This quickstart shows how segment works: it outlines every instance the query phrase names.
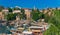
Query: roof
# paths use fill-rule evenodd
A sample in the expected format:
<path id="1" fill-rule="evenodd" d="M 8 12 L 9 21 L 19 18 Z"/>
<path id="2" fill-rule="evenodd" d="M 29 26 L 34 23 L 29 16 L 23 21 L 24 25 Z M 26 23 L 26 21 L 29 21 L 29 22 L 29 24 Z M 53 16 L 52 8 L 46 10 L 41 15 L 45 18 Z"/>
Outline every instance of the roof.
<path id="1" fill-rule="evenodd" d="M 32 34 L 32 32 L 27 31 L 23 31 L 23 33 L 28 34 Z"/>
<path id="2" fill-rule="evenodd" d="M 34 26 L 32 26 L 30 27 L 28 28 L 43 28 L 45 27 Z"/>
<path id="3" fill-rule="evenodd" d="M 40 30 L 32 30 L 32 32 L 43 32 Z"/>

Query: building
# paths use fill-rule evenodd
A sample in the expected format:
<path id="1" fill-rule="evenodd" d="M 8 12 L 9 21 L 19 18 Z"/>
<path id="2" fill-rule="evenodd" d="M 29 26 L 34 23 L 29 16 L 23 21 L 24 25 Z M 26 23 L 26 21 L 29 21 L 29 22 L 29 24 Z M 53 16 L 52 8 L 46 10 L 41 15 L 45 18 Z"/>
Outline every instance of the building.
<path id="1" fill-rule="evenodd" d="M 51 16 L 52 14 L 52 10 L 54 9 L 48 8 L 46 9 L 40 10 L 40 12 L 44 12 L 43 13 L 48 15 Z"/>
<path id="2" fill-rule="evenodd" d="M 45 15 L 46 14 L 48 10 L 47 9 L 43 9 L 42 11 Z"/>
<path id="3" fill-rule="evenodd" d="M 26 13 L 27 20 L 31 18 L 31 10 L 29 9 L 24 9 L 25 11 L 25 15 Z"/>
<path id="4" fill-rule="evenodd" d="M 38 11 L 42 12 L 44 11 L 40 10 Z"/>
<path id="5" fill-rule="evenodd" d="M 43 32 L 43 27 L 36 26 L 33 26 L 29 27 L 33 33 L 35 35 L 43 35 L 43 34 L 42 30 Z"/>
<path id="6" fill-rule="evenodd" d="M 1 11 L 5 14 L 8 14 L 9 10 L 6 8 Z"/>
<path id="7" fill-rule="evenodd" d="M 13 10 L 13 13 L 21 13 L 21 10 Z"/>
<path id="8" fill-rule="evenodd" d="M 0 20 L 4 20 L 4 16 L 3 12 L 0 12 Z"/>

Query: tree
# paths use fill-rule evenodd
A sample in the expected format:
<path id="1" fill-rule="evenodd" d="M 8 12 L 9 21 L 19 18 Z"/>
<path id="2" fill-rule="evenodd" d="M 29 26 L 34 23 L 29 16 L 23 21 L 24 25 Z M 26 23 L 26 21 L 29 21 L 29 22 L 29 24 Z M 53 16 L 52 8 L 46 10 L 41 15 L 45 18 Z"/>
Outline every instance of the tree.
<path id="1" fill-rule="evenodd" d="M 20 10 L 20 8 L 16 7 L 12 9 L 16 10 Z"/>
<path id="2" fill-rule="evenodd" d="M 49 29 L 44 32 L 44 35 L 58 35 L 58 31 L 59 31 L 57 27 L 53 24 L 52 24 Z"/>
<path id="3" fill-rule="evenodd" d="M 25 19 L 26 19 L 25 10 L 23 9 L 21 9 L 21 13 L 23 14 L 20 14 L 20 18 Z"/>
<path id="4" fill-rule="evenodd" d="M 35 10 L 32 9 L 31 15 L 32 13 L 32 19 L 36 21 L 39 19 L 40 19 L 44 18 L 44 14 L 39 11 L 39 9 Z"/>
<path id="5" fill-rule="evenodd" d="M 13 13 L 6 15 L 6 19 L 9 21 L 10 20 L 15 20 L 16 19 L 16 15 L 18 14 L 14 14 Z"/>
<path id="6" fill-rule="evenodd" d="M 52 12 L 54 15 L 53 16 L 50 16 L 50 18 L 49 19 L 47 19 L 48 21 L 47 21 L 50 24 L 54 25 L 50 27 L 47 31 L 44 32 L 46 35 L 50 33 L 50 35 L 51 35 L 51 32 L 52 34 L 57 35 L 59 30 L 60 31 L 59 29 L 60 29 L 60 11 L 56 9 L 56 10 L 54 10 Z M 50 32 L 46 32 L 50 30 Z M 53 32 L 55 32 L 53 33 Z M 54 26 L 54 27 L 53 27 Z M 54 33 L 55 33 L 55 34 Z"/>
<path id="7" fill-rule="evenodd" d="M 26 15 L 24 14 L 19 13 L 16 15 L 20 17 L 20 19 L 26 19 Z"/>
<path id="8" fill-rule="evenodd" d="M 3 11 L 1 10 L 5 8 L 2 6 L 0 6 L 0 11 Z"/>
<path id="9" fill-rule="evenodd" d="M 9 12 L 12 12 L 12 8 L 10 8 L 8 7 Z"/>
<path id="10" fill-rule="evenodd" d="M 55 25 L 60 29 L 60 25 L 59 27 L 60 23 L 60 11 L 59 10 L 55 10 L 54 12 L 53 10 L 54 16 L 54 17 L 56 21 Z"/>
<path id="11" fill-rule="evenodd" d="M 25 10 L 23 9 L 21 9 L 21 13 L 24 14 L 25 12 Z"/>
<path id="12" fill-rule="evenodd" d="M 48 22 L 53 24 L 59 29 L 60 29 L 60 25 L 59 27 L 60 23 L 60 11 L 58 10 L 53 11 L 54 15 L 50 17 L 49 21 L 48 19 Z"/>

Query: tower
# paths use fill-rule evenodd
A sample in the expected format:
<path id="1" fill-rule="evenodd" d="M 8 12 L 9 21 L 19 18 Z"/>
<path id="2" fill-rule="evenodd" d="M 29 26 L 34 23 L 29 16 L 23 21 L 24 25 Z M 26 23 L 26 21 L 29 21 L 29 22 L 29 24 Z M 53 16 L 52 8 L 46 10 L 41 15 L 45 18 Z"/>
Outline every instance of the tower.
<path id="1" fill-rule="evenodd" d="M 36 10 L 37 8 L 35 6 L 35 4 L 33 9 Z"/>
<path id="2" fill-rule="evenodd" d="M 26 13 L 27 20 L 29 20 L 31 16 L 31 10 L 29 9 L 24 9 L 25 11 L 25 15 Z"/>

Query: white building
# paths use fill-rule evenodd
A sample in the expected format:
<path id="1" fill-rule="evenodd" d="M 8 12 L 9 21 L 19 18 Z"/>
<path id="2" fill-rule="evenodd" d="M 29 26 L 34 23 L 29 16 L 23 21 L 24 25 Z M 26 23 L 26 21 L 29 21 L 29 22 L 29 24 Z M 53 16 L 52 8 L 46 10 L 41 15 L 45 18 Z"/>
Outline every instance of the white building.
<path id="1" fill-rule="evenodd" d="M 6 14 L 8 14 L 9 10 L 6 8 L 1 11 L 4 12 Z"/>
<path id="2" fill-rule="evenodd" d="M 13 10 L 13 13 L 21 13 L 21 10 Z"/>

